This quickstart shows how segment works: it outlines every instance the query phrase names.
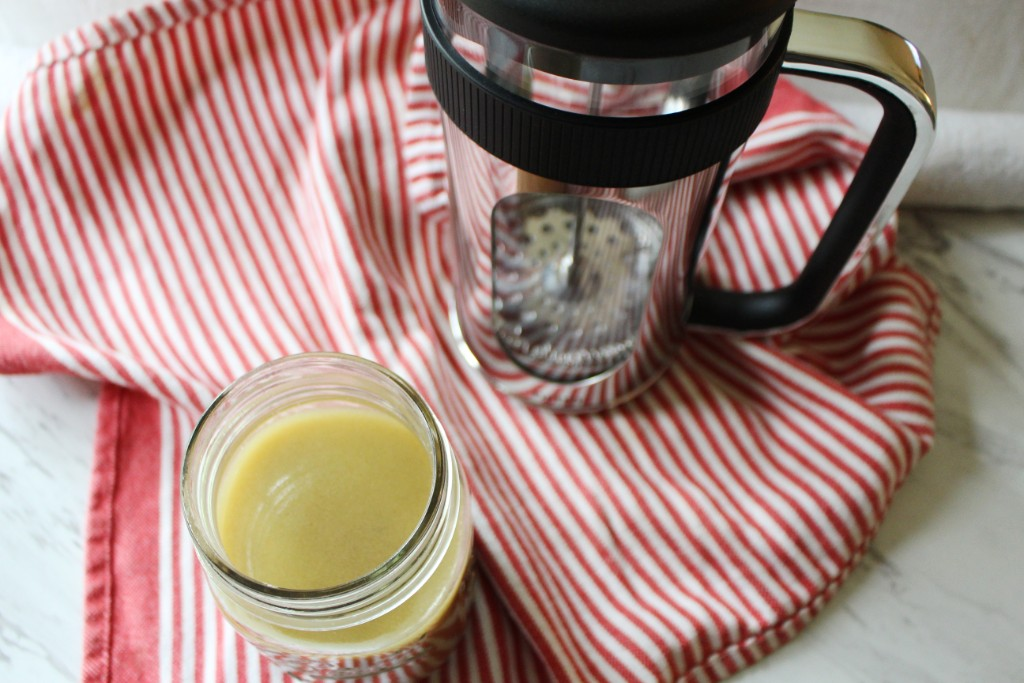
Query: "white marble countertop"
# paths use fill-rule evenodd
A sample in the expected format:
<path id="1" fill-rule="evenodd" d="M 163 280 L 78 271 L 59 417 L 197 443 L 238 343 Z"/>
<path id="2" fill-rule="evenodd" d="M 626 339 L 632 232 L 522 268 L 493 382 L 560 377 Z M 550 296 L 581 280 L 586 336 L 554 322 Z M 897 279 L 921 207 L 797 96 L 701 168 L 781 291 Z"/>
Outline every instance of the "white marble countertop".
<path id="1" fill-rule="evenodd" d="M 906 210 L 901 235 L 903 256 L 934 281 L 942 294 L 943 328 L 938 342 L 935 374 L 937 437 L 932 452 L 917 466 L 896 498 L 869 555 L 820 616 L 791 643 L 733 679 L 743 683 L 823 681 L 836 682 L 1024 681 L 1020 652 L 1024 627 L 1024 391 L 1024 213 L 982 213 Z M 80 678 L 82 639 L 83 537 L 98 386 L 68 377 L 0 377 L 0 681 L 73 681 Z"/>

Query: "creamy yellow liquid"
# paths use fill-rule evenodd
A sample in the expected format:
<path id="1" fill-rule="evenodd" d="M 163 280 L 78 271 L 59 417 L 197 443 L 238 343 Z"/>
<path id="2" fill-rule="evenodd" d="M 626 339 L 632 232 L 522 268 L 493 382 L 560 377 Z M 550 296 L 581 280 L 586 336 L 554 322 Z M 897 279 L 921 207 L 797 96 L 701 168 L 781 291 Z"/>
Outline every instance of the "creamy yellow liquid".
<path id="1" fill-rule="evenodd" d="M 370 573 L 395 554 L 417 527 L 426 509 L 434 479 L 431 457 L 415 434 L 398 419 L 373 409 L 349 408 L 324 408 L 288 415 L 259 428 L 239 445 L 219 482 L 216 499 L 217 528 L 228 560 L 241 572 L 261 582 L 283 588 L 318 589 L 339 585 Z"/>
<path id="2" fill-rule="evenodd" d="M 229 561 L 240 571 L 264 583 L 286 588 L 311 589 L 332 587 L 370 573 L 395 554 L 421 522 L 435 478 L 431 456 L 414 433 L 397 419 L 372 408 L 316 409 L 279 418 L 256 430 L 233 451 L 216 489 L 215 510 L 219 536 Z M 323 657 L 344 670 L 391 668 L 413 656 L 412 667 L 440 662 L 454 644 L 452 633 L 461 629 L 468 606 L 472 529 L 463 481 L 457 477 L 453 535 L 435 569 L 415 592 L 393 609 L 360 624 L 335 628 L 290 629 L 267 620 L 259 611 L 233 595 L 214 589 L 222 610 L 236 628 L 291 672 Z"/>

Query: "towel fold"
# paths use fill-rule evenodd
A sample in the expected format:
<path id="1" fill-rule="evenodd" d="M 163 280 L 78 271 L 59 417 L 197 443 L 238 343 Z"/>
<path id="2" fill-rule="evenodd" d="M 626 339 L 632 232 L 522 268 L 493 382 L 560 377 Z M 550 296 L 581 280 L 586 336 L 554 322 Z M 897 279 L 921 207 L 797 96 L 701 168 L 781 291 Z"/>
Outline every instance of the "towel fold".
<path id="1" fill-rule="evenodd" d="M 1024 112 L 995 112 L 943 109 L 938 120 L 935 142 L 923 168 L 908 193 L 905 201 L 906 205 L 988 210 L 1024 208 Z"/>
<path id="2" fill-rule="evenodd" d="M 410 0 L 178 0 L 82 28 L 48 46 L 8 112 L 0 148 L 0 317 L 21 336 L 3 369 L 62 370 L 104 382 L 88 518 L 85 681 L 263 681 L 281 677 L 217 615 L 180 519 L 177 485 L 184 445 L 202 408 L 232 378 L 268 359 L 301 350 L 334 349 L 373 358 L 409 379 L 439 414 L 464 465 L 472 495 L 482 578 L 468 634 L 436 681 L 719 680 L 792 639 L 838 589 L 873 537 L 897 488 L 932 443 L 931 362 L 939 317 L 933 288 L 895 257 L 895 226 L 889 224 L 850 275 L 842 297 L 809 324 L 788 334 L 757 340 L 694 332 L 664 378 L 630 405 L 598 415 L 569 416 L 534 410 L 498 394 L 462 362 L 448 329 L 452 263 L 440 120 L 424 71 L 417 2 Z M 748 150 L 708 249 L 703 278 L 755 286 L 799 265 L 825 227 L 856 166 L 859 135 L 836 114 L 784 81 Z"/>

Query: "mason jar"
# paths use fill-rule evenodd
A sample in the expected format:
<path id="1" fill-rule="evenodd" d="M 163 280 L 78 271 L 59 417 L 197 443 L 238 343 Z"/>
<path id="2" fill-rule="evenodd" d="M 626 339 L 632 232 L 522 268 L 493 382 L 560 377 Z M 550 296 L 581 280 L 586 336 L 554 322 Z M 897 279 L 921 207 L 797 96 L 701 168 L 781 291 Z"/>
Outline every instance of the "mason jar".
<path id="1" fill-rule="evenodd" d="M 358 679 L 388 673 L 388 680 L 414 680 L 429 673 L 445 661 L 464 630 L 472 588 L 472 527 L 468 494 L 461 468 L 434 413 L 408 383 L 386 368 L 367 360 L 339 353 L 306 353 L 274 360 L 237 379 L 208 408 L 195 429 L 185 455 L 181 483 L 183 513 L 208 584 L 222 613 L 240 634 L 285 671 L 301 679 Z M 287 581 L 255 575 L 246 553 L 227 553 L 228 529 L 250 509 L 234 503 L 237 469 L 251 466 L 243 458 L 274 430 L 275 443 L 296 439 L 295 452 L 276 459 L 270 479 L 278 480 L 263 499 L 250 503 L 260 518 L 253 530 L 272 535 L 284 498 L 307 512 L 307 525 L 327 524 L 334 540 L 328 542 L 317 536 L 264 540 L 311 544 L 296 548 L 294 555 L 320 560 L 334 553 L 358 554 L 359 546 L 377 533 L 375 528 L 351 528 L 351 538 L 337 538 L 338 521 L 315 519 L 324 506 L 303 496 L 302 481 L 352 502 L 354 488 L 382 491 L 367 524 L 386 523 L 390 511 L 404 505 L 400 470 L 373 467 L 384 459 L 371 452 L 360 456 L 360 480 L 347 481 L 347 470 L 306 471 L 291 482 L 288 466 L 300 467 L 313 420 L 334 411 L 368 422 L 372 443 L 374 425 L 395 421 L 412 434 L 428 460 L 429 474 L 422 512 L 403 541 L 376 566 L 337 585 L 287 585 Z M 321 439 L 329 443 L 351 441 L 346 434 L 329 433 Z M 289 553 L 278 553 L 278 561 L 295 559 Z"/>

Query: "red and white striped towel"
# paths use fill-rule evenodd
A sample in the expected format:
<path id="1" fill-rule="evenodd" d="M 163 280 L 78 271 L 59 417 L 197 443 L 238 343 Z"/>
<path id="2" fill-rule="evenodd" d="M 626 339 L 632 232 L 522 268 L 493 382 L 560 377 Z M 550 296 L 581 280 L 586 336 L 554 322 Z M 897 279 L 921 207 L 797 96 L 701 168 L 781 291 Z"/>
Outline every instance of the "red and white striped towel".
<path id="1" fill-rule="evenodd" d="M 219 618 L 201 577 L 178 511 L 177 478 L 184 444 L 201 409 L 229 380 L 267 359 L 302 350 L 331 349 L 363 355 L 396 369 L 419 389 L 440 414 L 468 471 L 484 577 L 467 637 L 438 678 L 443 681 L 716 680 L 738 670 L 791 639 L 838 589 L 874 534 L 894 492 L 932 441 L 931 355 L 939 318 L 933 288 L 895 259 L 892 228 L 884 230 L 831 309 L 795 333 L 757 340 L 694 333 L 666 377 L 637 401 L 605 415 L 573 417 L 531 410 L 496 393 L 459 361 L 446 332 L 452 266 L 439 116 L 425 79 L 418 40 L 418 4 L 410 0 L 176 0 L 81 29 L 48 46 L 5 117 L 0 157 L 0 314 L 23 341 L 5 343 L 5 369 L 60 369 L 104 382 L 87 544 L 85 681 L 261 681 L 281 678 Z M 765 122 L 749 146 L 705 262 L 705 277 L 740 288 L 773 287 L 799 266 L 841 194 L 861 149 L 851 128 L 784 82 Z"/>

